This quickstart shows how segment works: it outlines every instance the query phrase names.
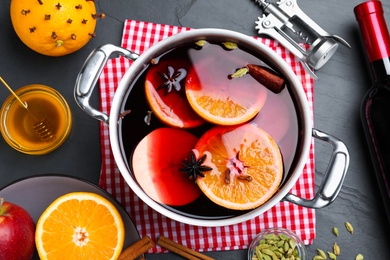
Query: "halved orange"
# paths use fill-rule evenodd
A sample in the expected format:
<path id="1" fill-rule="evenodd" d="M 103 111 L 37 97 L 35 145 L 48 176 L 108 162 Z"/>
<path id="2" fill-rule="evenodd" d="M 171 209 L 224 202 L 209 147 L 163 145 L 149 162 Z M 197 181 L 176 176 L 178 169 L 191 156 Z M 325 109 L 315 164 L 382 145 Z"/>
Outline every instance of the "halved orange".
<path id="1" fill-rule="evenodd" d="M 283 176 L 283 163 L 281 153 L 276 143 L 268 133 L 261 129 L 251 124 L 245 124 L 238 126 L 216 126 L 205 133 L 198 141 L 194 149 L 199 152 L 198 157 L 206 155 L 206 159 L 203 164 L 212 168 L 212 171 L 204 173 L 205 177 L 198 177 L 196 181 L 198 185 L 203 192 L 210 200 L 219 205 L 230 209 L 241 210 L 253 209 L 263 204 L 277 191 Z"/>
<path id="2" fill-rule="evenodd" d="M 37 222 L 35 238 L 37 248 L 40 259 L 117 259 L 123 247 L 125 231 L 123 222 L 119 212 L 113 204 L 105 198 L 97 194 L 88 192 L 73 192 L 64 195 L 58 198 L 52 203 L 48 207 L 42 214 Z"/>
<path id="3" fill-rule="evenodd" d="M 193 111 L 186 98 L 184 92 L 185 79 L 187 74 L 187 72 L 191 65 L 188 60 L 179 59 L 160 60 L 157 64 L 151 64 L 146 76 L 145 85 L 145 92 L 147 100 L 154 114 L 159 119 L 164 123 L 170 126 L 182 128 L 196 127 L 204 123 L 204 120 Z"/>
<path id="4" fill-rule="evenodd" d="M 232 63 L 231 59 L 223 58 L 229 54 L 222 53 L 218 59 L 214 58 L 204 58 L 194 64 L 189 71 L 187 76 L 185 88 L 187 98 L 192 108 L 200 116 L 207 121 L 219 125 L 234 125 L 246 122 L 253 118 L 261 109 L 266 101 L 267 93 L 267 89 L 256 81 L 251 76 L 247 75 L 237 78 L 231 78 L 230 75 L 234 73 L 236 68 L 243 65 Z"/>
<path id="5" fill-rule="evenodd" d="M 194 181 L 186 177 L 186 174 L 180 171 L 183 166 L 183 159 L 189 159 L 191 150 L 194 148 L 198 138 L 182 129 L 164 127 L 156 129 L 143 138 L 135 148 L 132 158 L 132 168 L 137 181 L 147 195 L 157 202 L 173 206 L 178 206 L 188 204 L 195 200 L 201 195 L 201 191 Z"/>

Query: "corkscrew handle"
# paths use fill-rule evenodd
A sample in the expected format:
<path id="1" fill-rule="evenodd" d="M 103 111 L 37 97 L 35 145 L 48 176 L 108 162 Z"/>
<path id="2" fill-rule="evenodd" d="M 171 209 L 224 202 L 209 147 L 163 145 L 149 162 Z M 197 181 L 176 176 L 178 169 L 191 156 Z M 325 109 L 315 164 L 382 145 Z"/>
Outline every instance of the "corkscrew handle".
<path id="1" fill-rule="evenodd" d="M 277 4 L 269 3 L 265 0 L 254 0 L 264 9 L 264 14 L 256 22 L 256 28 L 259 34 L 265 34 L 275 39 L 279 42 L 301 61 L 304 68 L 313 78 L 318 79 L 313 70 L 319 70 L 333 55 L 336 51 L 340 43 L 350 48 L 350 46 L 345 40 L 338 36 L 329 34 L 317 24 L 298 7 L 297 0 L 280 0 Z M 304 31 L 295 28 L 294 23 L 299 23 Z M 301 46 L 301 43 L 308 45 L 308 48 Z"/>
<path id="2" fill-rule="evenodd" d="M 346 175 L 347 170 L 349 166 L 349 153 L 347 148 L 344 143 L 335 137 L 332 136 L 315 129 L 313 129 L 312 132 L 313 137 L 326 142 L 332 144 L 334 149 L 329 163 L 322 182 L 314 198 L 310 200 L 308 199 L 301 198 L 293 194 L 287 194 L 284 198 L 285 201 L 288 201 L 301 206 L 312 208 L 321 208 L 327 206 L 333 202 L 336 198 L 340 191 Z"/>
<path id="3" fill-rule="evenodd" d="M 123 56 L 134 61 L 139 57 L 139 55 L 128 50 L 111 44 L 107 44 L 99 47 L 94 50 L 88 57 L 84 63 L 77 77 L 74 90 L 74 96 L 77 103 L 81 109 L 94 118 L 99 120 L 107 124 L 109 123 L 109 116 L 106 114 L 90 106 L 90 99 L 99 77 L 105 65 L 109 59 L 113 54 L 118 54 Z"/>

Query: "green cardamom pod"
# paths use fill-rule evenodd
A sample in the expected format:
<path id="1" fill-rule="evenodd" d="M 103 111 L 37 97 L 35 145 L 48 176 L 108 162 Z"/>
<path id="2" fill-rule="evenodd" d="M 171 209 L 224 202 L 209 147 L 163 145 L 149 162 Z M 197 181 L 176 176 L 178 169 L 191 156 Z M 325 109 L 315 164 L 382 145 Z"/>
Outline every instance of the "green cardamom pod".
<path id="1" fill-rule="evenodd" d="M 230 50 L 232 50 L 238 48 L 238 45 L 236 43 L 230 42 L 224 42 L 222 43 L 225 47 L 226 48 Z"/>
<path id="2" fill-rule="evenodd" d="M 329 258 L 333 260 L 337 260 L 337 256 L 333 253 L 332 252 L 328 252 L 328 254 Z"/>
<path id="3" fill-rule="evenodd" d="M 339 231 L 337 227 L 334 227 L 333 230 L 332 230 L 334 235 L 339 236 Z"/>
<path id="4" fill-rule="evenodd" d="M 318 255 L 322 257 L 324 259 L 328 258 L 327 257 L 324 251 L 320 249 L 317 249 L 317 251 Z"/>
<path id="5" fill-rule="evenodd" d="M 195 42 L 196 45 L 200 47 L 201 47 L 207 44 L 207 41 L 203 40 L 197 40 L 199 41 Z"/>
<path id="6" fill-rule="evenodd" d="M 356 260 L 364 260 L 364 256 L 362 254 L 358 254 L 355 259 Z"/>
<path id="7" fill-rule="evenodd" d="M 339 255 L 340 253 L 340 248 L 337 243 L 334 243 L 333 248 L 333 252 L 335 255 Z"/>
<path id="8" fill-rule="evenodd" d="M 349 231 L 352 235 L 354 230 L 352 225 L 350 224 L 352 223 L 346 222 L 345 221 L 345 226 L 348 231 Z"/>

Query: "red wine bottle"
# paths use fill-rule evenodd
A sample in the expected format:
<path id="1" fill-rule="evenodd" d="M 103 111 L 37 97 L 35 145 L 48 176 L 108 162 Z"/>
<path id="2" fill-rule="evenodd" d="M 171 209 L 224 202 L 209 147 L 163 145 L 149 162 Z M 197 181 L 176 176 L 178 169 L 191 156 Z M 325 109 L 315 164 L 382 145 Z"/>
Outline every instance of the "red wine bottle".
<path id="1" fill-rule="evenodd" d="M 390 39 L 388 30 L 384 17 L 382 5 L 379 0 L 373 0 L 357 5 L 354 9 L 354 13 L 359 25 L 365 48 L 373 80 L 373 84 L 366 94 L 362 102 L 361 109 L 361 116 L 363 127 L 367 141 L 370 154 L 379 188 L 383 201 L 384 208 L 387 214 L 390 223 L 390 57 Z"/>

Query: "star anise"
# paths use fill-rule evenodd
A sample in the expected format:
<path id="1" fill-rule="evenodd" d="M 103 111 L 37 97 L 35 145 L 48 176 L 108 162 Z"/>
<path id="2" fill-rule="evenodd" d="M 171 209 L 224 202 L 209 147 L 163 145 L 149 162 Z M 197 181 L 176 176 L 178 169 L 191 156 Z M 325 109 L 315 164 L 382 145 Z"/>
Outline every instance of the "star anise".
<path id="1" fill-rule="evenodd" d="M 186 77 L 187 73 L 186 69 L 181 68 L 179 69 L 175 72 L 174 68 L 170 66 L 167 67 L 167 72 L 165 73 L 158 72 L 158 74 L 166 81 L 158 87 L 157 90 L 164 88 L 165 90 L 165 95 L 172 91 L 172 87 L 173 88 L 177 91 L 181 91 L 181 86 L 180 81 Z"/>
<path id="2" fill-rule="evenodd" d="M 202 165 L 204 161 L 206 158 L 206 154 L 202 156 L 199 160 L 196 160 L 196 156 L 192 150 L 190 154 L 190 159 L 189 161 L 185 160 L 182 161 L 185 166 L 179 170 L 186 173 L 186 177 L 191 179 L 195 181 L 198 176 L 202 177 L 206 176 L 202 173 L 205 172 L 210 171 L 213 169 L 210 167 Z"/>

